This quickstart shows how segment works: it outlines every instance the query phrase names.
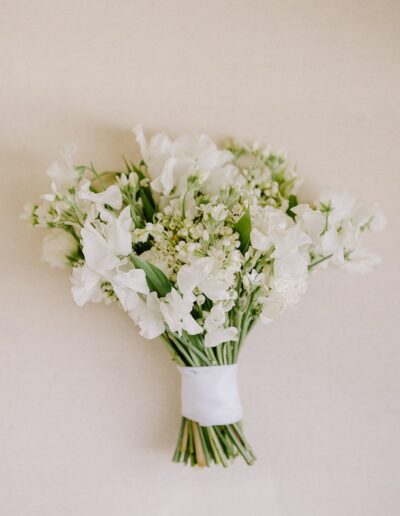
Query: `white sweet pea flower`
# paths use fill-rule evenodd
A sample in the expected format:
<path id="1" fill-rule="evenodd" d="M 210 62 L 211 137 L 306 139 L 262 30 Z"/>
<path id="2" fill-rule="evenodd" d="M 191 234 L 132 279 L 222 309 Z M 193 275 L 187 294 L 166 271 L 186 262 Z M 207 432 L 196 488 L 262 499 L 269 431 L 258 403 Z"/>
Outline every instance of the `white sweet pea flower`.
<path id="1" fill-rule="evenodd" d="M 217 266 L 215 260 L 211 257 L 205 257 L 197 260 L 190 265 L 186 265 L 182 266 L 177 275 L 177 282 L 180 292 L 185 295 L 191 294 L 195 288 L 200 289 L 211 301 L 216 301 L 228 299 L 227 289 L 229 285 L 224 281 L 216 277 L 216 272 L 215 270 Z"/>
<path id="2" fill-rule="evenodd" d="M 130 254 L 132 249 L 132 239 L 130 230 L 132 223 L 131 215 L 129 206 L 126 206 L 117 217 L 109 211 L 104 219 L 108 222 L 103 228 L 104 232 L 104 237 L 117 256 L 126 256 Z"/>
<path id="3" fill-rule="evenodd" d="M 295 277 L 292 278 L 290 277 L 279 276 L 274 278 L 271 284 L 272 291 L 279 294 L 284 301 L 286 305 L 290 305 L 299 302 L 301 298 L 305 293 L 307 289 L 307 285 L 306 276 L 297 278 Z"/>
<path id="4" fill-rule="evenodd" d="M 132 269 L 126 272 L 118 272 L 111 280 L 112 287 L 124 310 L 129 312 L 135 309 L 139 305 L 140 299 L 137 293 L 145 294 L 149 294 L 149 288 L 146 280 L 146 276 L 144 271 L 140 269 Z"/>
<path id="5" fill-rule="evenodd" d="M 117 185 L 112 185 L 102 192 L 97 193 L 90 191 L 90 181 L 85 178 L 80 182 L 79 189 L 77 195 L 79 199 L 89 201 L 95 205 L 100 213 L 106 204 L 116 210 L 121 209 L 122 205 L 122 195 L 120 189 Z"/>
<path id="6" fill-rule="evenodd" d="M 204 343 L 206 347 L 213 347 L 225 342 L 227 342 L 238 339 L 238 330 L 234 327 L 224 327 L 226 317 L 226 313 L 222 304 L 223 303 L 219 303 L 214 305 L 208 314 L 205 319 L 204 326 L 206 332 Z"/>
<path id="7" fill-rule="evenodd" d="M 380 231 L 384 229 L 387 223 L 386 217 L 383 211 L 379 206 L 358 202 L 354 210 L 354 215 L 353 213 L 352 220 L 355 225 L 363 230 L 368 229 L 372 231 Z"/>
<path id="8" fill-rule="evenodd" d="M 275 257 L 284 258 L 292 253 L 296 253 L 301 250 L 306 251 L 306 247 L 312 242 L 310 237 L 300 229 L 296 224 L 284 230 L 279 229 L 272 232 L 271 239 L 274 244 L 275 248 L 272 256 Z"/>
<path id="9" fill-rule="evenodd" d="M 194 296 L 192 295 L 181 296 L 176 289 L 173 288 L 170 293 L 168 293 L 160 304 L 160 308 L 165 322 L 171 331 L 175 332 L 180 336 L 184 330 L 190 335 L 198 334 L 202 332 L 202 328 L 195 320 L 191 314 L 194 300 Z"/>
<path id="10" fill-rule="evenodd" d="M 129 315 L 140 328 L 140 335 L 147 339 L 154 339 L 163 333 L 165 329 L 163 318 L 160 308 L 160 302 L 155 292 L 150 292 L 147 296 L 146 302 L 140 299 L 134 310 L 129 312 Z"/>
<path id="11" fill-rule="evenodd" d="M 211 139 L 205 135 L 196 136 L 183 134 L 174 141 L 170 140 L 165 134 L 161 133 L 152 136 L 148 143 L 145 137 L 142 126 L 138 125 L 133 129 L 140 147 L 143 158 L 147 165 L 149 174 L 152 180 L 151 185 L 154 191 L 169 197 L 172 193 L 179 195 L 186 190 L 188 178 L 193 175 L 197 176 L 199 181 L 204 187 L 209 189 L 212 185 L 209 178 L 214 178 L 222 184 L 230 181 L 233 174 L 239 174 L 235 166 L 231 165 L 225 169 L 226 165 L 232 160 L 232 154 L 228 151 L 221 151 Z"/>
<path id="12" fill-rule="evenodd" d="M 71 291 L 75 302 L 80 306 L 82 306 L 89 301 L 96 303 L 101 302 L 103 298 L 101 287 L 103 280 L 102 276 L 85 264 L 81 267 L 73 267 L 71 279 L 73 285 Z"/>
<path id="13" fill-rule="evenodd" d="M 268 206 L 265 207 L 255 207 L 251 210 L 252 226 L 250 240 L 251 238 L 251 244 L 256 250 L 267 251 L 273 244 L 271 236 L 273 232 L 278 229 L 284 230 L 292 223 L 291 219 L 281 210 Z"/>
<path id="14" fill-rule="evenodd" d="M 276 319 L 286 308 L 286 302 L 283 296 L 277 292 L 272 291 L 268 296 L 262 299 L 263 310 L 260 315 L 260 321 L 265 324 L 269 323 Z"/>
<path id="15" fill-rule="evenodd" d="M 78 250 L 79 248 L 76 239 L 69 233 L 64 230 L 55 228 L 43 239 L 42 254 L 42 259 L 47 263 L 53 267 L 65 267 L 70 264 L 69 256 L 72 259 L 77 256 Z"/>
<path id="16" fill-rule="evenodd" d="M 332 225 L 340 224 L 344 220 L 350 219 L 354 209 L 357 201 L 356 197 L 351 194 L 347 192 L 336 192 L 328 190 L 324 190 L 320 197 L 320 203 L 326 206 L 330 206 L 329 219 L 329 223 Z"/>
<path id="17" fill-rule="evenodd" d="M 62 165 L 56 161 L 51 164 L 47 171 L 47 175 L 51 178 L 53 182 L 56 186 L 57 190 L 62 191 L 72 186 L 78 178 L 78 174 L 74 167 L 73 156 L 79 148 L 75 144 L 71 143 L 72 144 L 67 145 L 60 150 L 66 164 Z"/>
<path id="18" fill-rule="evenodd" d="M 362 249 L 357 249 L 351 252 L 350 251 L 348 258 L 344 262 L 342 266 L 343 269 L 352 273 L 367 274 L 371 272 L 377 265 L 381 263 L 381 258 L 366 251 Z"/>
<path id="19" fill-rule="evenodd" d="M 326 221 L 326 217 L 321 211 L 312 209 L 309 205 L 305 204 L 301 204 L 291 209 L 296 215 L 296 222 L 305 233 L 311 238 L 313 245 L 319 245 L 321 241 L 321 236 L 324 230 Z"/>
<path id="20" fill-rule="evenodd" d="M 87 265 L 92 269 L 101 274 L 106 274 L 117 267 L 120 262 L 112 248 L 102 235 L 90 224 L 85 224 L 85 227 L 81 230 L 83 252 Z"/>
<path id="21" fill-rule="evenodd" d="M 130 254 L 132 247 L 132 243 L 130 229 L 131 223 L 130 210 L 127 206 L 117 217 L 108 211 L 107 220 L 107 224 L 98 224 L 96 228 L 89 222 L 86 222 L 84 227 L 81 232 L 82 240 L 83 253 L 87 262 L 90 267 L 100 273 L 104 274 L 116 268 L 120 263 L 118 256 L 126 256 Z"/>

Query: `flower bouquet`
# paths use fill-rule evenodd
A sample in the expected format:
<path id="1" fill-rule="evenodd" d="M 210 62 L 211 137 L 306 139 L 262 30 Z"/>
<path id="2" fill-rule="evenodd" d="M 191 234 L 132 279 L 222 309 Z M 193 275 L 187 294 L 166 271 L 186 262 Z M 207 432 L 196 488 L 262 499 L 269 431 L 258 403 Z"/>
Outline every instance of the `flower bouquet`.
<path id="1" fill-rule="evenodd" d="M 183 135 L 172 141 L 166 134 L 155 134 L 148 142 L 140 125 L 134 129 L 142 154 L 140 163 L 125 160 L 125 171 L 98 172 L 93 165 L 74 165 L 73 157 L 76 147 L 72 145 L 64 149 L 64 164 L 53 163 L 48 171 L 51 181 L 51 192 L 42 196 L 39 203 L 27 208 L 25 215 L 34 226 L 52 229 L 44 239 L 43 258 L 53 266 L 71 266 L 72 296 L 80 307 L 89 301 L 111 303 L 116 302 L 138 326 L 143 337 L 149 339 L 162 338 L 181 374 L 182 394 L 181 398 L 182 418 L 173 461 L 208 467 L 212 462 L 226 466 L 239 454 L 250 465 L 256 458 L 244 434 L 237 382 L 237 361 L 245 339 L 257 321 L 269 323 L 288 307 L 298 302 L 305 290 L 310 273 L 329 266 L 366 273 L 380 260 L 359 248 L 359 237 L 368 230 L 382 230 L 386 220 L 379 208 L 358 202 L 351 194 L 326 191 L 314 202 L 300 202 L 296 196 L 299 178 L 282 153 L 254 144 L 231 143 L 221 149 L 209 137 Z"/>

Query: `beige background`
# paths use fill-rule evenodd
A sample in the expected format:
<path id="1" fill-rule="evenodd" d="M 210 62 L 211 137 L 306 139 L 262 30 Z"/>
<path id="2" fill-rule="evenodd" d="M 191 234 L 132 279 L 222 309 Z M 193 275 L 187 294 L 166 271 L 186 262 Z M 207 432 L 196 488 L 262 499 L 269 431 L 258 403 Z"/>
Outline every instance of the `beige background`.
<path id="1" fill-rule="evenodd" d="M 399 300 L 399 171 L 400 3 L 388 0 L 314 1 L 128 1 L 1 1 L 0 45 L 1 67 L 1 241 L 0 514 L 6 516 L 201 516 L 218 515 L 241 516 L 398 516 L 400 512 Z M 71 299 L 67 272 L 50 269 L 40 261 L 40 231 L 31 231 L 17 218 L 25 201 L 34 199 L 49 187 L 44 172 L 62 144 L 73 140 L 80 145 L 79 161 L 93 159 L 99 168 L 120 165 L 120 155 L 138 155 L 130 128 L 140 121 L 149 131 L 166 130 L 175 135 L 182 131 L 205 132 L 219 139 L 232 136 L 285 146 L 305 179 L 304 195 L 313 195 L 325 186 L 357 192 L 362 198 L 383 204 L 391 223 L 386 233 L 370 238 L 371 247 L 383 254 L 384 264 L 370 277 L 352 277 L 336 271 L 316 275 L 302 304 L 271 326 L 256 328 L 241 358 L 241 390 L 246 412 L 246 431 L 260 458 L 252 469 L 238 462 L 229 470 L 195 471 L 170 462 L 179 423 L 179 385 L 176 371 L 161 343 L 142 340 L 129 320 L 117 308 L 93 305 L 80 310 Z"/>

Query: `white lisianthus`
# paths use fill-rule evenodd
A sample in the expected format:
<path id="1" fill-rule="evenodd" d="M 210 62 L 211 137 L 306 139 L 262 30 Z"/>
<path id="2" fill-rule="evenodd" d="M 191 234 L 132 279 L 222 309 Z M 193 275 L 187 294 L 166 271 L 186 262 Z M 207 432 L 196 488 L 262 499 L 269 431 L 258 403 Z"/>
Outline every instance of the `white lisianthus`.
<path id="1" fill-rule="evenodd" d="M 58 267 L 62 268 L 67 266 L 77 259 L 79 249 L 78 242 L 71 234 L 64 230 L 60 229 L 54 229 L 47 235 L 45 237 L 43 241 L 42 252 L 42 259 L 47 263 L 53 267 Z"/>

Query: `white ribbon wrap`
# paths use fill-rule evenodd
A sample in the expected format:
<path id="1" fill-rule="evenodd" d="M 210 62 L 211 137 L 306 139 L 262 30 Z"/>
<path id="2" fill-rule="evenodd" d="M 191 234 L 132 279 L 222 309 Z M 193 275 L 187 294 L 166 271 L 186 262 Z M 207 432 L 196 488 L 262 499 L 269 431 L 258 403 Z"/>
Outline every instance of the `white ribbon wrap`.
<path id="1" fill-rule="evenodd" d="M 199 367 L 178 367 L 181 377 L 181 410 L 183 416 L 198 423 L 202 426 L 208 426 L 229 424 L 239 422 L 242 418 L 242 409 L 239 396 L 237 376 L 237 364 L 230 365 Z"/>

